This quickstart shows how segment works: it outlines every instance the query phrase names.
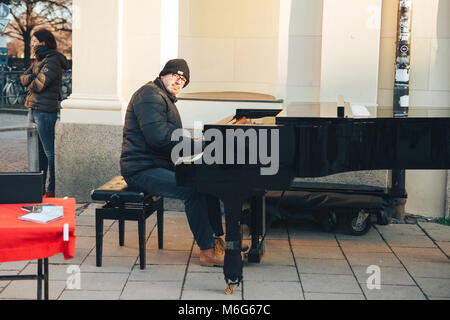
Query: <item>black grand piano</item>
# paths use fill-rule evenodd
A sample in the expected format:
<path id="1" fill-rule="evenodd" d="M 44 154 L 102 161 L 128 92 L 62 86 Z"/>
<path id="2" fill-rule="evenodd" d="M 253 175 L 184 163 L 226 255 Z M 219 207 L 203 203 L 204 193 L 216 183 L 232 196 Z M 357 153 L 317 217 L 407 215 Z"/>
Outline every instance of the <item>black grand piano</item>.
<path id="1" fill-rule="evenodd" d="M 178 163 L 175 168 L 177 185 L 193 187 L 199 191 L 219 197 L 224 202 L 226 234 L 226 248 L 224 268 L 227 293 L 232 293 L 234 287 L 242 281 L 241 238 L 240 218 L 244 202 L 250 202 L 256 215 L 263 209 L 262 197 L 269 190 L 289 190 L 294 177 L 319 177 L 344 172 L 363 170 L 406 169 L 450 169 L 450 118 L 358 118 L 353 115 L 349 104 L 342 105 L 319 103 L 310 103 L 282 110 L 276 109 L 237 109 L 236 113 L 217 123 L 204 125 L 203 131 L 205 140 L 209 140 L 202 155 Z M 252 246 L 249 257 L 250 262 L 251 252 L 260 250 L 259 235 L 256 231 L 252 238 Z M 252 229 L 259 230 L 259 225 L 254 225 Z"/>

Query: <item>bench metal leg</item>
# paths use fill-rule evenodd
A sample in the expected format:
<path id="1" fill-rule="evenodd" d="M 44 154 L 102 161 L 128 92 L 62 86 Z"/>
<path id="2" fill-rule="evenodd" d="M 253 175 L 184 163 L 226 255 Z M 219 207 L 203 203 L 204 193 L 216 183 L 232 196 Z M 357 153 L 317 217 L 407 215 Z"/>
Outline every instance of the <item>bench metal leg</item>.
<path id="1" fill-rule="evenodd" d="M 145 269 L 146 259 L 146 251 L 145 253 L 146 247 L 146 224 L 145 226 L 146 220 L 142 217 L 138 219 L 138 225 L 139 245 L 140 266 L 141 270 Z"/>
<path id="2" fill-rule="evenodd" d="M 102 252 L 103 232 L 103 219 L 100 214 L 96 213 L 96 262 L 96 266 L 99 267 L 102 265 Z"/>
<path id="3" fill-rule="evenodd" d="M 163 219 L 164 209 L 163 198 L 160 199 L 160 204 L 157 210 L 157 219 L 158 239 L 158 247 L 159 249 L 163 249 L 163 224 Z"/>
<path id="4" fill-rule="evenodd" d="M 125 227 L 125 220 L 123 219 L 119 219 L 119 244 L 120 246 L 124 246 Z"/>

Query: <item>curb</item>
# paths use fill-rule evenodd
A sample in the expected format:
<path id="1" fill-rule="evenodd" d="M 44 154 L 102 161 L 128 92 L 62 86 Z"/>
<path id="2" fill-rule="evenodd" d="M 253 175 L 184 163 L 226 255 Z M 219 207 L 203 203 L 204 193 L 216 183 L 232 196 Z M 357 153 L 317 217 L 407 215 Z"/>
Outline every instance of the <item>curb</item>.
<path id="1" fill-rule="evenodd" d="M 1 108 L 0 106 L 0 113 L 4 113 L 17 114 L 21 114 L 25 115 L 28 114 L 28 109 L 24 110 L 25 109 L 17 109 L 5 108 Z"/>

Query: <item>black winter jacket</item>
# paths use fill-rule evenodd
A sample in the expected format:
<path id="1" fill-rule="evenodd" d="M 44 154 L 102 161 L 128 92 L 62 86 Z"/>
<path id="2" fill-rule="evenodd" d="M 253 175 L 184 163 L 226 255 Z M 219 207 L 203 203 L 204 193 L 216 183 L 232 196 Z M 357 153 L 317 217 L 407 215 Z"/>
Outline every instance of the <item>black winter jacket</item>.
<path id="1" fill-rule="evenodd" d="M 179 141 L 171 141 L 171 136 L 174 130 L 182 128 L 182 124 L 180 116 L 175 104 L 176 98 L 168 93 L 160 79 L 159 78 L 149 82 L 136 91 L 132 97 L 127 108 L 123 132 L 122 154 L 120 160 L 121 174 L 126 177 L 131 176 L 143 170 L 150 168 L 165 168 L 170 170 L 174 170 L 174 165 L 171 159 L 171 153 L 172 149 Z"/>
<path id="2" fill-rule="evenodd" d="M 29 89 L 25 103 L 25 106 L 28 108 L 48 112 L 57 112 L 60 98 L 60 90 L 62 79 L 62 69 L 69 69 L 69 64 L 65 56 L 60 53 L 56 50 L 49 50 L 45 56 L 41 61 L 37 61 L 20 76 L 21 84 Z"/>

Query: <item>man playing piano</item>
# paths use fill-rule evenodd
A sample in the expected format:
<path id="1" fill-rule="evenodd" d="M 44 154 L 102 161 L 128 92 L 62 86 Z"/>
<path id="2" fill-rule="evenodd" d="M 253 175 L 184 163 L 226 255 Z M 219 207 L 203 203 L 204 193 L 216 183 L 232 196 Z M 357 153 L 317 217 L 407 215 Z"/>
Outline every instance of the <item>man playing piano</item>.
<path id="1" fill-rule="evenodd" d="M 171 159 L 171 150 L 179 141 L 172 141 L 171 137 L 174 130 L 182 128 L 182 123 L 175 104 L 177 100 L 176 96 L 189 82 L 190 74 L 189 67 L 184 59 L 174 59 L 168 61 L 156 79 L 147 83 L 135 92 L 130 101 L 127 109 L 123 131 L 122 153 L 120 160 L 121 173 L 128 185 L 132 188 L 154 195 L 179 199 L 183 200 L 189 225 L 195 240 L 200 248 L 200 264 L 204 266 L 223 266 L 224 260 L 224 241 L 218 236 L 223 235 L 218 199 L 201 194 L 193 189 L 176 185 L 174 169 L 174 164 Z"/>

